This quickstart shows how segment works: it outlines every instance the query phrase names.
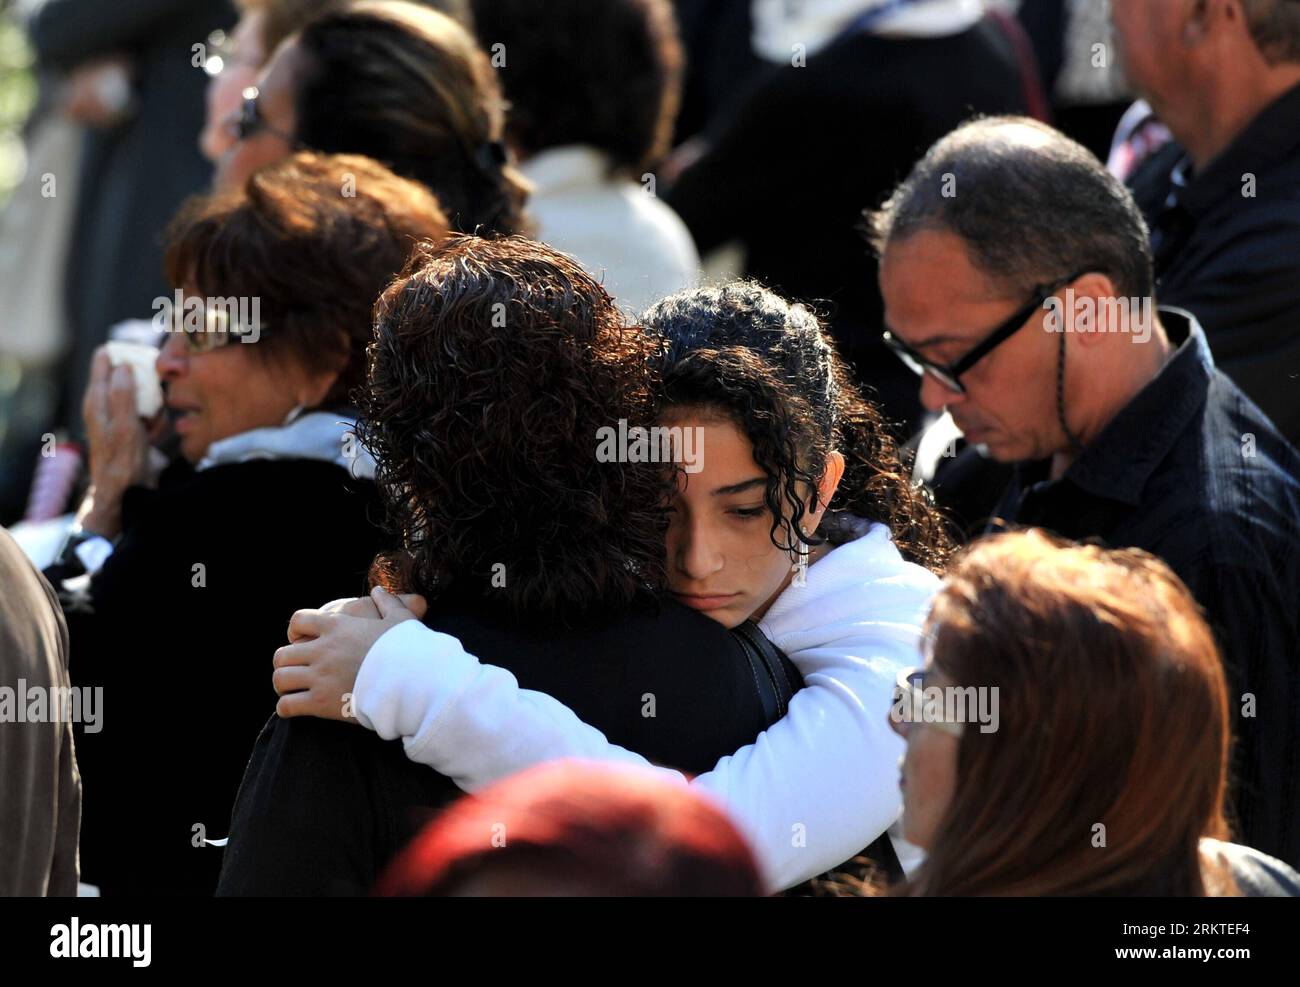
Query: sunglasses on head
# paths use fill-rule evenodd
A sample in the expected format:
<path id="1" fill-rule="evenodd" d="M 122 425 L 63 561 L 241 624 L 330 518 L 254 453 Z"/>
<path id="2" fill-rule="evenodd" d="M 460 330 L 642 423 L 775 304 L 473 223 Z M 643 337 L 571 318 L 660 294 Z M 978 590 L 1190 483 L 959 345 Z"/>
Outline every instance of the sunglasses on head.
<path id="1" fill-rule="evenodd" d="M 266 133 L 280 138 L 297 150 L 305 147 L 296 137 L 270 126 L 260 112 L 260 91 L 255 85 L 242 90 L 242 102 L 239 115 L 234 123 L 234 132 L 239 141 L 247 140 L 259 133 Z"/>
<path id="2" fill-rule="evenodd" d="M 993 350 L 1021 329 L 1035 311 L 1042 308 L 1045 302 L 1061 289 L 1095 268 L 1088 267 L 1069 276 L 1036 288 L 1034 297 L 991 331 L 961 359 L 951 364 L 940 363 L 929 359 L 888 330 L 882 334 L 883 342 L 918 376 L 929 374 L 950 390 L 960 393 L 967 391 L 959 378 Z"/>

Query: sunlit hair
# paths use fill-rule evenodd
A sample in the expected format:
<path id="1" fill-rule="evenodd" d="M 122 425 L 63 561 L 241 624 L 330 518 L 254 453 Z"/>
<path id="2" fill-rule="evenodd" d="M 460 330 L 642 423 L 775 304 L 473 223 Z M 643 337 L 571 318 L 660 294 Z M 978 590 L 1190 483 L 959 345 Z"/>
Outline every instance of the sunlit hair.
<path id="1" fill-rule="evenodd" d="M 717 410 L 742 430 L 753 445 L 754 460 L 769 477 L 764 499 L 772 516 L 772 541 L 783 550 L 840 539 L 845 514 L 887 525 L 897 546 L 907 559 L 939 571 L 952 546 L 942 517 L 919 487 L 913 486 L 879 410 L 862 396 L 816 316 L 808 308 L 788 302 L 755 282 L 743 281 L 681 292 L 656 304 L 643 317 L 646 326 L 664 335 L 671 352 L 663 369 L 662 408 L 693 406 Z M 832 450 L 845 456 L 845 472 L 819 532 L 801 535 L 802 523 Z"/>
<path id="2" fill-rule="evenodd" d="M 268 59 L 282 41 L 312 20 L 325 14 L 348 6 L 356 0 L 236 0 L 235 5 L 240 14 L 262 13 L 261 43 Z M 441 11 L 468 27 L 473 23 L 468 0 L 415 0 L 424 5 Z"/>
<path id="3" fill-rule="evenodd" d="M 1071 545 L 1037 531 L 991 536 L 972 545 L 951 567 L 927 623 L 934 667 L 954 686 L 998 689 L 999 727 L 988 734 L 968 725 L 958 744 L 955 790 L 923 863 L 906 892 L 930 895 L 1197 895 L 1231 892 L 1230 878 L 1199 861 L 1200 838 L 1229 838 L 1223 810 L 1229 754 L 1229 717 L 1225 677 L 1213 636 L 1189 592 L 1166 564 L 1146 552 Z"/>
<path id="4" fill-rule="evenodd" d="M 418 242 L 447 235 L 447 219 L 433 195 L 422 184 L 401 178 L 376 162 L 360 156 L 301 152 L 253 173 L 244 187 L 197 197 L 186 204 L 173 221 L 165 237 L 165 269 L 172 286 L 215 298 L 257 298 L 266 330 L 249 349 L 256 357 L 291 361 L 313 372 L 337 371 L 339 375 L 323 404 L 343 405 L 363 379 L 375 298 L 402 268 Z M 339 194 L 348 182 L 354 187 L 354 195 Z"/>
<path id="5" fill-rule="evenodd" d="M 505 157 L 503 145 L 505 106 L 494 70 L 472 34 L 450 17 L 418 4 L 393 0 L 363 0 L 313 21 L 296 37 L 306 65 L 295 84 L 296 137 L 309 147 L 325 151 L 363 153 L 380 160 L 401 175 L 423 182 L 436 193 L 456 231 L 487 233 L 527 232 L 524 210 L 528 184 Z"/>
<path id="6" fill-rule="evenodd" d="M 555 895 L 680 896 L 759 896 L 763 893 L 753 855 L 727 815 L 688 786 L 668 782 L 643 770 L 568 761 L 540 765 L 463 798 L 425 828 L 382 876 L 376 893 L 386 896 L 444 896 L 469 892 L 476 877 L 495 877 L 509 891 L 516 887 L 547 890 Z"/>
<path id="7" fill-rule="evenodd" d="M 664 583 L 665 504 L 673 478 L 659 464 L 605 463 L 597 460 L 597 431 L 621 421 L 650 422 L 657 341 L 626 321 L 604 290 L 573 259 L 523 237 L 488 239 L 457 236 L 422 249 L 379 301 L 360 434 L 378 461 L 378 478 L 388 503 L 390 524 L 404 550 L 383 560 L 375 575 L 388 585 L 434 595 L 450 587 L 491 596 L 514 614 L 572 620 L 593 613 L 609 613 Z M 494 573 L 505 574 L 504 586 L 491 583 Z"/>

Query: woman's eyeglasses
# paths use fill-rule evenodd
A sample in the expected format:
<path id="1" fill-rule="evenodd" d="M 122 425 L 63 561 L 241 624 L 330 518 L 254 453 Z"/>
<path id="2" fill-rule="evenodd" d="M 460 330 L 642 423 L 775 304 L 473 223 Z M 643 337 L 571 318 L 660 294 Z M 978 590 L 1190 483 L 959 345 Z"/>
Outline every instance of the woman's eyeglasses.
<path id="1" fill-rule="evenodd" d="M 260 324 L 254 327 L 236 323 L 232 326 L 229 311 L 219 307 L 203 307 L 197 317 L 194 309 L 172 311 L 170 333 L 180 336 L 191 354 L 201 354 L 211 352 L 237 342 L 256 341 L 265 327 Z"/>
<path id="2" fill-rule="evenodd" d="M 922 667 L 902 668 L 896 679 L 893 702 L 890 713 L 891 719 L 898 724 L 922 723 L 956 737 L 962 736 L 965 724 L 943 718 L 944 702 L 939 702 L 940 714 L 937 718 L 926 711 L 926 683 L 928 670 Z"/>
<path id="3" fill-rule="evenodd" d="M 241 142 L 263 132 L 278 137 L 295 149 L 300 149 L 304 147 L 296 137 L 270 126 L 262 115 L 259 107 L 260 93 L 258 87 L 248 87 L 242 91 L 242 102 L 239 114 L 234 123 L 234 134 Z"/>
<path id="4" fill-rule="evenodd" d="M 986 337 L 956 363 L 944 364 L 929 359 L 887 330 L 883 333 L 882 340 L 903 362 L 919 376 L 929 374 L 950 390 L 963 394 L 967 391 L 959 378 L 993 350 L 1023 327 L 1035 311 L 1041 309 L 1046 301 L 1061 289 L 1094 268 L 1090 266 L 1068 277 L 1038 288 L 1033 298 L 990 332 Z"/>

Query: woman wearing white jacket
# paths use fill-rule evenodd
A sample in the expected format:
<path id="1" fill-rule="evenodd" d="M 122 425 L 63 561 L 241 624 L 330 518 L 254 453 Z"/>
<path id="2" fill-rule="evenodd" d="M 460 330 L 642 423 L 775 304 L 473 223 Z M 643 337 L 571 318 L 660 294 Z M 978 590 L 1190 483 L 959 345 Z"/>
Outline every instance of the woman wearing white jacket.
<path id="1" fill-rule="evenodd" d="M 784 718 L 690 783 L 722 803 L 751 842 L 769 889 L 787 888 L 845 861 L 888 831 L 900 809 L 897 766 L 904 747 L 887 723 L 898 669 L 917 663 L 922 626 L 948 546 L 941 521 L 920 493 L 912 489 L 881 419 L 850 382 L 814 316 L 750 282 L 676 294 L 653 308 L 643 320 L 668 340 L 660 424 L 682 470 L 666 533 L 670 591 L 677 600 L 732 628 L 750 620 L 799 668 L 806 686 L 792 697 Z M 640 755 L 613 745 L 550 695 L 525 689 L 504 669 L 479 663 L 456 639 L 427 629 L 398 599 L 376 589 L 377 620 L 364 618 L 358 605 L 297 613 L 290 627 L 291 644 L 275 654 L 280 715 L 352 716 L 387 739 L 402 739 L 409 758 L 428 765 L 469 791 L 538 762 L 567 757 L 647 763 Z M 643 715 L 654 716 L 654 696 L 642 696 Z"/>

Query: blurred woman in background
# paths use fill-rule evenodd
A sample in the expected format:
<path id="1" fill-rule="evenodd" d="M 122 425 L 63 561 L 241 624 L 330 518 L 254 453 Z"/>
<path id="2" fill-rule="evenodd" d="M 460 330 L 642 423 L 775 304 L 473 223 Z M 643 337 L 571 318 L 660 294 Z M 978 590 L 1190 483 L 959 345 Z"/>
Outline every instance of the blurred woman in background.
<path id="1" fill-rule="evenodd" d="M 533 186 L 529 207 L 538 224 L 537 238 L 577 258 L 622 306 L 638 312 L 664 296 L 692 286 L 698 277 L 699 259 L 686 225 L 657 195 L 655 169 L 667 154 L 680 99 L 683 55 L 670 0 L 546 0 L 476 0 L 474 17 L 483 48 L 504 57 L 494 60 L 510 107 L 506 123 L 506 139 L 521 162 L 520 170 Z"/>
<path id="2" fill-rule="evenodd" d="M 258 73 L 283 41 L 315 18 L 350 5 L 354 0 L 234 0 L 241 18 L 230 32 L 218 31 L 208 38 L 204 67 L 209 76 L 206 98 L 206 118 L 199 145 L 206 158 L 215 163 L 234 145 L 239 137 L 229 120 L 240 108 L 244 90 L 255 84 Z M 440 10 L 468 27 L 471 22 L 469 0 L 418 0 L 424 5 Z"/>
<path id="3" fill-rule="evenodd" d="M 905 838 L 929 851 L 925 863 L 900 892 L 915 895 L 974 895 L 1293 896 L 1300 894 L 1300 877 L 1283 862 L 1230 842 L 1224 811 L 1230 733 L 1227 690 L 1221 662 L 1210 630 L 1189 592 L 1164 563 L 1141 550 L 1078 546 L 1032 531 L 990 537 L 975 544 L 950 570 L 928 621 L 930 661 L 900 678 L 900 699 L 890 717 L 908 744 L 902 775 Z M 961 691 L 985 690 L 997 713 L 992 731 L 959 714 Z"/>
<path id="4" fill-rule="evenodd" d="M 229 122 L 238 139 L 218 164 L 218 187 L 238 187 L 256 170 L 302 148 L 331 153 L 364 154 L 385 164 L 399 175 L 423 183 L 438 196 L 454 231 L 510 234 L 527 228 L 523 210 L 528 185 L 509 162 L 504 142 L 505 105 L 492 67 L 473 35 L 445 13 L 401 0 L 366 0 L 317 18 L 279 46 Z"/>

